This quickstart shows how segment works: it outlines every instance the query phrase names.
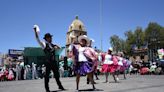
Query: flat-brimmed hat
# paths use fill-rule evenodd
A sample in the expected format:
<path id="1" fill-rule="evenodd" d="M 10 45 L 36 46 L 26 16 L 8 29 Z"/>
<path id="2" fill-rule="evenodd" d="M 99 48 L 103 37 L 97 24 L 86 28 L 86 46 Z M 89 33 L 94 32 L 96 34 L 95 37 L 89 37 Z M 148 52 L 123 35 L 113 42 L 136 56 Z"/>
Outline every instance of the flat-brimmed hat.
<path id="1" fill-rule="evenodd" d="M 86 40 L 86 44 L 87 46 L 90 42 L 90 40 L 86 35 L 82 35 L 78 37 L 78 41 L 79 43 L 82 39 Z"/>
<path id="2" fill-rule="evenodd" d="M 107 49 L 112 52 L 113 50 L 113 48 L 111 47 Z"/>
<path id="3" fill-rule="evenodd" d="M 54 36 L 49 33 L 47 33 L 44 35 L 44 39 L 49 38 L 47 37 L 51 37 Z"/>

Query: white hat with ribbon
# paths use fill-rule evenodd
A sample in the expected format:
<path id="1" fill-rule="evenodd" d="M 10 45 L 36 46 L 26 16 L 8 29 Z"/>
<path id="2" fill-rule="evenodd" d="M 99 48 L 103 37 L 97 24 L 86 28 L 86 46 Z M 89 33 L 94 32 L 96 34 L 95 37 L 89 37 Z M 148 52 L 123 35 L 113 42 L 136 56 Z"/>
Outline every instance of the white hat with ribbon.
<path id="1" fill-rule="evenodd" d="M 82 35 L 78 37 L 78 42 L 81 42 L 82 39 L 86 40 L 86 42 L 87 46 L 90 42 L 90 40 L 86 35 Z"/>

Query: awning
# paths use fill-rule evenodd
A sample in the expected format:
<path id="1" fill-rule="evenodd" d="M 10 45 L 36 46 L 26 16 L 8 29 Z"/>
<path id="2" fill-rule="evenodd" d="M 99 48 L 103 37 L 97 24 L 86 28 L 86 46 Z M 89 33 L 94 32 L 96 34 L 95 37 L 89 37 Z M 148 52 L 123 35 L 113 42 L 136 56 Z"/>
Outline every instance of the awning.
<path id="1" fill-rule="evenodd" d="M 38 47 L 25 47 L 24 52 L 24 56 L 45 56 L 45 54 L 42 48 Z M 64 49 L 64 47 L 61 48 L 56 50 L 55 51 L 56 55 L 60 55 Z"/>
<path id="2" fill-rule="evenodd" d="M 45 56 L 43 49 L 39 47 L 25 47 L 24 52 L 24 56 L 29 56 L 27 57 L 32 56 Z"/>

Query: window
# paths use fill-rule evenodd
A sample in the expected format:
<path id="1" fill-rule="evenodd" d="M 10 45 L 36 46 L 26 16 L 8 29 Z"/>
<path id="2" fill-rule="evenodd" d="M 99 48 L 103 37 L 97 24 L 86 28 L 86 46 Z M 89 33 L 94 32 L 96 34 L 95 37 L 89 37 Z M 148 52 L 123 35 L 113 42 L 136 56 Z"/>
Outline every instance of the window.
<path id="1" fill-rule="evenodd" d="M 82 30 L 82 26 L 80 24 L 79 26 L 79 30 Z"/>

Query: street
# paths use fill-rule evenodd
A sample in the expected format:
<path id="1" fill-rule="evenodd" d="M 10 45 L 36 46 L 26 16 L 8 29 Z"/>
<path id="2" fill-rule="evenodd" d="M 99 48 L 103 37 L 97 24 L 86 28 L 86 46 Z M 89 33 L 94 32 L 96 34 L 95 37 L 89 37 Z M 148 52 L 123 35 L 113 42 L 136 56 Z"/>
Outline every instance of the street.
<path id="1" fill-rule="evenodd" d="M 104 84 L 105 78 L 106 77 L 101 75 L 99 76 L 100 80 L 96 80 L 97 84 L 95 85 L 98 90 L 97 92 L 156 92 L 154 91 L 160 92 L 164 92 L 164 76 L 162 75 L 128 75 L 126 80 L 123 80 L 123 76 L 121 75 L 119 76 L 120 80 L 120 82 L 118 83 L 114 83 L 114 81 L 112 77 L 110 75 L 109 80 L 109 82 Z M 0 82 L 0 92 L 45 92 L 44 85 L 44 80 L 42 79 L 38 79 L 40 80 L 30 80 L 16 81 Z M 75 77 L 70 77 L 72 78 L 61 78 L 61 79 L 63 86 L 68 90 L 62 91 L 65 92 L 75 92 L 76 85 L 75 84 Z M 93 87 L 89 84 L 86 84 L 86 77 L 81 77 L 80 84 L 80 92 L 95 92 L 90 89 Z M 49 85 L 50 83 L 50 90 L 53 92 L 59 91 L 55 79 L 51 79 Z"/>

